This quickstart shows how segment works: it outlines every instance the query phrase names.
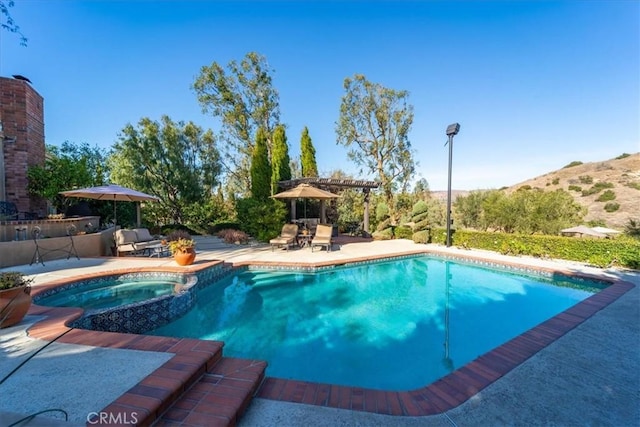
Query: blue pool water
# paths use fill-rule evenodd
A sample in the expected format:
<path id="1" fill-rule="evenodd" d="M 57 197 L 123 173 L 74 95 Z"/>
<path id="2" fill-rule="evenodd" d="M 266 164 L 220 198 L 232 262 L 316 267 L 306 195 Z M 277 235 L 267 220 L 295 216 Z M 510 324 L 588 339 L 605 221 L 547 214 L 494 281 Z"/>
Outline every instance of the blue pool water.
<path id="1" fill-rule="evenodd" d="M 516 274 L 424 256 L 348 267 L 338 267 L 313 273 L 285 271 L 244 270 L 200 291 L 195 307 L 183 317 L 149 333 L 155 335 L 220 340 L 225 342 L 224 352 L 227 356 L 268 360 L 268 376 L 396 391 L 416 389 L 430 383 L 584 299 L 602 288 L 598 283 L 566 278 L 554 280 Z"/>
<path id="2" fill-rule="evenodd" d="M 61 290 L 51 295 L 35 298 L 34 302 L 40 305 L 62 307 L 79 307 L 88 310 L 100 310 L 139 302 L 174 293 L 174 289 L 179 289 L 177 281 L 154 278 L 146 278 L 114 277 L 109 279 L 94 280 Z"/>

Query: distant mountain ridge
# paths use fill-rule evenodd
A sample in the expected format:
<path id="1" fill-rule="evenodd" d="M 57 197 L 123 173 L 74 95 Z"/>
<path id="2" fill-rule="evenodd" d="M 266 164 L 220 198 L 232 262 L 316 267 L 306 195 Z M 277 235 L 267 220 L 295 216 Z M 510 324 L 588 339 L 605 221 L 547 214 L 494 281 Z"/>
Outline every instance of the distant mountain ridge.
<path id="1" fill-rule="evenodd" d="M 604 161 L 584 163 L 576 162 L 560 169 L 519 183 L 507 188 L 508 192 L 527 186 L 548 191 L 562 189 L 570 193 L 576 202 L 587 208 L 588 212 L 584 219 L 585 222 L 599 220 L 605 222 L 606 226 L 622 230 L 630 218 L 640 219 L 640 152 Z M 608 212 L 604 207 L 610 204 L 609 209 L 619 204 L 618 209 Z M 608 197 L 602 195 L 609 190 Z M 611 192 L 614 198 L 611 200 Z"/>
<path id="2" fill-rule="evenodd" d="M 584 163 L 577 161 L 560 169 L 504 188 L 508 192 L 512 192 L 524 187 L 538 188 L 547 191 L 562 189 L 570 193 L 576 202 L 587 208 L 588 212 L 584 219 L 585 222 L 594 221 L 603 221 L 607 227 L 622 230 L 630 218 L 640 220 L 640 152 L 604 161 Z M 432 197 L 447 202 L 447 191 L 431 191 Z M 452 202 L 459 196 L 467 196 L 471 191 L 459 190 L 452 190 Z M 612 191 L 614 199 L 609 200 L 603 200 L 611 197 L 602 196 L 605 191 Z M 611 210 L 617 203 L 617 209 L 610 212 L 604 209 L 608 203 Z"/>

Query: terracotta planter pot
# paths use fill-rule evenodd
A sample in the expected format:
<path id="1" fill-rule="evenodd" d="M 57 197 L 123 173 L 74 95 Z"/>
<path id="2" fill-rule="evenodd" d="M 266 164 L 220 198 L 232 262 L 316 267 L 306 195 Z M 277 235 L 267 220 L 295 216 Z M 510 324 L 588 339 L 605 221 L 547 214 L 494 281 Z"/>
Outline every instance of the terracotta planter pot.
<path id="1" fill-rule="evenodd" d="M 190 265 L 193 264 L 194 260 L 195 260 L 196 254 L 194 249 L 190 249 L 188 250 L 174 253 L 174 258 L 177 263 L 182 266 Z"/>
<path id="2" fill-rule="evenodd" d="M 32 300 L 30 293 L 31 289 L 32 288 L 28 285 L 18 287 L 0 291 L 0 328 L 12 326 L 18 323 L 23 319 L 30 307 Z"/>

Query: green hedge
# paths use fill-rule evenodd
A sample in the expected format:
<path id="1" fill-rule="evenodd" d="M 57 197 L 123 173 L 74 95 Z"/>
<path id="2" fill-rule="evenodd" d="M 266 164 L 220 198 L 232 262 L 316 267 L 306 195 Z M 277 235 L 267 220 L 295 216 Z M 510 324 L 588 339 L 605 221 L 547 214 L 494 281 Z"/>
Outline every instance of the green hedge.
<path id="1" fill-rule="evenodd" d="M 409 227 L 403 226 L 398 226 L 393 230 L 394 236 L 397 239 L 412 239 L 413 230 Z"/>
<path id="2" fill-rule="evenodd" d="M 580 238 L 572 237 L 540 235 L 522 235 L 506 233 L 495 233 L 464 230 L 457 230 L 452 235 L 452 244 L 459 247 L 489 250 L 509 255 L 528 255 L 537 257 L 563 259 L 583 262 L 600 267 L 621 266 L 640 270 L 640 240 L 623 236 L 613 239 Z M 413 240 L 417 243 L 433 243 L 444 244 L 446 240 L 446 229 L 434 229 L 413 234 Z"/>

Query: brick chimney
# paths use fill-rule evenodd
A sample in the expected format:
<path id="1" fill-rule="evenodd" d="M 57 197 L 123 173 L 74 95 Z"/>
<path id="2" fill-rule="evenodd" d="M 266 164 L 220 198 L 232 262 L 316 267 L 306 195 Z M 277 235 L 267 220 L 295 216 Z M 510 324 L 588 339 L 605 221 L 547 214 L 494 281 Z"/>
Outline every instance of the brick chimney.
<path id="1" fill-rule="evenodd" d="M 29 80 L 21 76 L 14 76 L 14 78 L 0 77 L 0 200 L 16 203 L 19 212 L 32 212 L 44 217 L 46 213 L 46 201 L 40 198 L 30 197 L 27 191 L 27 170 L 29 166 L 38 165 L 43 165 L 45 161 L 44 122 L 43 97 L 31 87 Z"/>

